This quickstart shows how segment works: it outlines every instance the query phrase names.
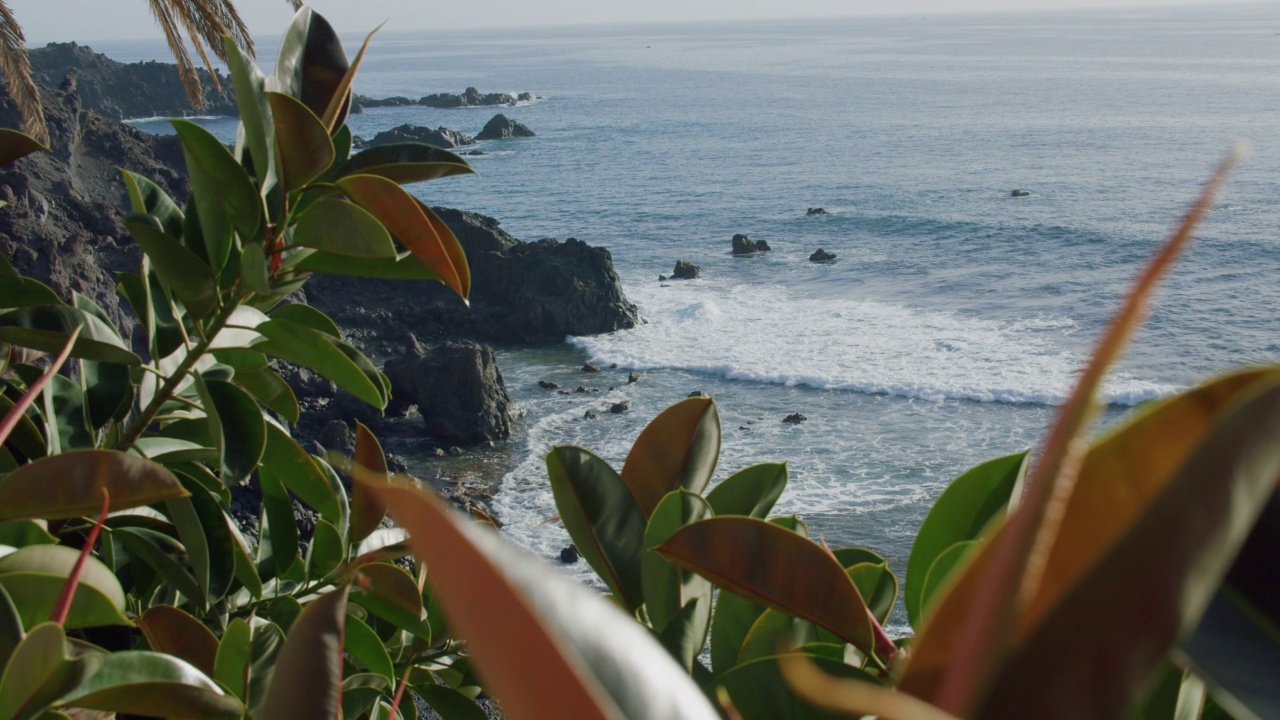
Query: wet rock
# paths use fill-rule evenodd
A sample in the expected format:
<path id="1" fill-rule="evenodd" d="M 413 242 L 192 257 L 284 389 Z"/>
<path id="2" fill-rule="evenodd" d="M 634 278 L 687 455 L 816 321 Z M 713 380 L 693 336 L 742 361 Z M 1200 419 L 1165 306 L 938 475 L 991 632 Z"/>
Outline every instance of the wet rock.
<path id="1" fill-rule="evenodd" d="M 619 402 L 612 404 L 609 410 L 611 414 L 621 414 L 627 412 L 631 406 L 631 400 L 624 400 Z"/>
<path id="2" fill-rule="evenodd" d="M 539 387 L 550 390 L 557 389 L 560 387 L 557 383 L 551 381 L 545 380 L 540 380 L 538 383 Z"/>
<path id="3" fill-rule="evenodd" d="M 828 215 L 827 211 L 821 207 L 809 207 L 806 213 L 807 216 L 815 216 Z"/>
<path id="4" fill-rule="evenodd" d="M 574 544 L 561 549 L 559 556 L 560 562 L 564 564 L 572 564 L 577 562 L 580 556 Z"/>
<path id="5" fill-rule="evenodd" d="M 584 419 L 590 420 L 599 419 L 599 413 L 593 409 L 589 409 L 584 412 Z"/>
<path id="6" fill-rule="evenodd" d="M 630 384 L 638 382 L 641 378 L 641 375 L 635 372 L 629 372 L 628 377 L 628 383 Z"/>
<path id="7" fill-rule="evenodd" d="M 807 421 L 807 417 L 802 414 L 797 412 L 786 416 L 783 420 L 784 423 L 797 424 L 803 423 Z"/>
<path id="8" fill-rule="evenodd" d="M 502 114 L 497 114 L 489 121 L 475 138 L 477 140 L 493 140 L 523 137 L 532 137 L 536 134 L 525 125 L 509 118 Z"/>
<path id="9" fill-rule="evenodd" d="M 701 268 L 687 261 L 680 260 L 676 262 L 672 276 L 672 279 L 695 279 L 700 277 Z"/>
<path id="10" fill-rule="evenodd" d="M 392 385 L 392 400 L 388 407 L 388 415 L 409 404 L 418 405 L 426 436 L 450 442 L 471 444 L 510 437 L 513 406 L 491 347 L 468 341 L 424 345 L 415 341 L 399 357 L 387 362 L 384 369 Z"/>
<path id="11" fill-rule="evenodd" d="M 597 373 L 601 372 L 601 367 L 597 364 L 591 363 L 589 362 L 584 364 L 582 368 L 582 372 L 589 373 Z"/>
<path id="12" fill-rule="evenodd" d="M 1027 197 L 1031 194 L 1029 191 L 1022 189 L 1012 189 L 1010 196 L 1013 197 Z"/>
<path id="13" fill-rule="evenodd" d="M 711 396 L 709 394 L 701 390 L 696 390 L 689 393 L 686 397 L 693 398 L 707 398 Z"/>
<path id="14" fill-rule="evenodd" d="M 810 255 L 809 260 L 812 262 L 828 262 L 836 259 L 836 255 L 828 252 L 821 248 L 819 248 Z"/>
<path id="15" fill-rule="evenodd" d="M 365 141 L 365 146 L 370 147 L 409 142 L 418 142 L 442 148 L 449 149 L 474 144 L 475 140 L 466 134 L 441 127 L 434 129 L 407 124 L 403 124 L 390 130 L 380 132 L 370 140 Z"/>
<path id="16" fill-rule="evenodd" d="M 437 108 L 452 108 L 501 105 L 512 105 L 519 101 L 530 101 L 534 99 L 534 94 L 526 92 L 515 95 L 507 93 L 481 93 L 474 87 L 467 87 L 461 94 L 437 93 L 421 97 L 416 103 L 420 105 Z"/>
<path id="17" fill-rule="evenodd" d="M 754 254 L 760 252 L 767 252 L 771 249 L 765 241 L 753 241 L 749 236 L 742 234 L 735 234 L 732 239 L 732 253 L 735 255 L 745 255 Z"/>

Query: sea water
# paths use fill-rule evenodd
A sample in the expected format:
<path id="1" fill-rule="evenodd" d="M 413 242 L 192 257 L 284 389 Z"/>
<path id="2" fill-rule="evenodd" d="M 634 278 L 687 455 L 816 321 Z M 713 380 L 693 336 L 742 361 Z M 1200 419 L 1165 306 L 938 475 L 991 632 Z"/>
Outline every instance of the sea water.
<path id="1" fill-rule="evenodd" d="M 553 445 L 583 445 L 620 468 L 635 437 L 662 409 L 698 390 L 715 397 L 725 438 L 714 482 L 754 463 L 786 461 L 791 482 L 776 512 L 799 514 L 831 547 L 859 544 L 877 549 L 901 574 L 916 530 L 933 500 L 953 477 L 986 459 L 1036 446 L 1131 279 L 1176 223 L 1217 161 L 1240 139 L 1253 148 L 1156 299 L 1147 324 L 1103 388 L 1104 422 L 1233 366 L 1274 361 L 1280 353 L 1280 5 L 1021 14 L 921 15 L 820 20 L 420 33 L 384 31 L 374 39 L 356 89 L 374 97 L 462 91 L 531 91 L 541 99 L 510 108 L 377 108 L 349 118 L 354 133 L 367 137 L 405 122 L 475 133 L 498 110 L 534 129 L 537 137 L 480 143 L 475 175 L 413 186 L 425 201 L 490 214 L 521 239 L 571 236 L 609 248 L 625 289 L 646 322 L 634 329 L 531 349 L 502 348 L 499 358 L 508 388 L 524 413 L 510 442 L 470 463 L 472 478 L 498 482 L 496 506 L 510 538 L 551 559 L 569 542 L 555 515 L 543 458 Z M 768 242 L 773 251 L 746 258 L 729 255 L 735 232 Z M 701 279 L 660 282 L 678 259 L 702 266 Z M 595 391 L 565 394 L 541 389 L 539 379 Z M 819 246 L 838 255 L 830 264 L 807 261 Z M 222 135 L 233 133 L 233 121 L 209 121 Z M 605 367 L 600 375 L 580 372 L 586 360 Z M 803 425 L 781 422 L 795 411 L 809 418 Z M 607 412 L 622 399 L 632 403 L 624 414 Z"/>

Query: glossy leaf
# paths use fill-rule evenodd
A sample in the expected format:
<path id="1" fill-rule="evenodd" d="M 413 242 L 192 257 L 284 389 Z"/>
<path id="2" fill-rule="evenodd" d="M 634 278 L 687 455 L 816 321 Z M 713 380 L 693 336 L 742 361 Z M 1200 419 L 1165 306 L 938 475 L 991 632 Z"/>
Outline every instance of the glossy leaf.
<path id="1" fill-rule="evenodd" d="M 256 403 L 250 395 L 232 383 L 215 380 L 209 380 L 204 383 L 205 387 L 210 433 L 214 438 L 219 449 L 222 479 L 229 485 L 239 484 L 250 476 L 257 468 L 262 458 L 266 444 L 266 424 Z"/>
<path id="2" fill-rule="evenodd" d="M 898 597 L 898 581 L 886 563 L 861 563 L 847 569 L 847 573 L 858 589 L 872 615 L 881 623 L 886 622 Z"/>
<path id="3" fill-rule="evenodd" d="M 363 579 L 358 586 L 358 590 L 352 594 L 352 601 L 399 628 L 407 631 L 428 642 L 432 640 L 430 630 L 423 620 L 423 601 L 415 580 L 401 567 L 384 563 L 371 563 L 360 567 L 359 572 Z"/>
<path id="4" fill-rule="evenodd" d="M 133 396 L 133 388 L 129 367 L 121 365 L 84 360 L 81 363 L 81 390 L 83 394 L 89 423 L 93 429 L 100 430 L 114 420 L 120 420 L 128 410 Z"/>
<path id="5" fill-rule="evenodd" d="M 156 605 L 149 608 L 138 618 L 137 623 L 152 650 L 179 658 L 189 663 L 210 677 L 215 674 L 215 662 L 219 648 L 219 641 L 204 623 L 179 608 L 166 605 Z"/>
<path id="6" fill-rule="evenodd" d="M 838 562 L 820 546 L 779 526 L 751 518 L 732 516 L 705 520 L 681 528 L 655 551 L 680 566 L 705 576 L 722 589 L 812 622 L 865 652 L 872 651 L 874 641 L 866 607 L 856 588 Z"/>
<path id="7" fill-rule="evenodd" d="M 455 258 L 465 257 L 458 242 L 451 232 L 444 235 L 438 234 L 428 215 L 429 210 L 393 181 L 374 175 L 352 175 L 339 180 L 337 184 L 353 201 L 376 217 L 386 228 L 448 287 L 465 300 L 470 290 L 469 269 L 464 260 L 459 268 L 455 266 Z"/>
<path id="8" fill-rule="evenodd" d="M 268 189 L 276 182 L 276 171 L 273 144 L 276 128 L 272 121 L 273 109 L 266 97 L 264 76 L 254 63 L 251 57 L 239 48 L 231 37 L 223 37 L 223 48 L 227 66 L 231 76 L 236 102 L 240 117 L 240 136 L 237 143 L 237 157 L 241 157 L 246 145 L 260 188 Z"/>
<path id="9" fill-rule="evenodd" d="M 346 511 L 316 460 L 304 451 L 286 431 L 274 423 L 266 423 L 267 438 L 260 473 L 283 485 L 337 528 L 344 528 L 347 522 Z"/>
<path id="10" fill-rule="evenodd" d="M 341 339 L 342 335 L 341 331 L 337 324 L 323 312 L 311 306 L 300 303 L 288 303 L 281 306 L 272 311 L 271 319 L 286 320 L 311 329 L 334 338 Z"/>
<path id="11" fill-rule="evenodd" d="M 734 515 L 744 515 L 765 520 L 787 484 L 787 468 L 785 463 L 763 463 L 739 471 L 716 486 L 706 495 L 707 501 L 717 516 Z"/>
<path id="12" fill-rule="evenodd" d="M 411 280 L 437 280 L 441 279 L 431 269 L 425 266 L 410 252 L 399 253 L 395 258 L 359 258 L 320 251 L 314 251 L 300 260 L 294 267 L 299 271 L 384 279 Z"/>
<path id="13" fill-rule="evenodd" d="M 180 559 L 185 560 L 186 549 L 167 534 L 143 527 L 120 527 L 113 532 L 113 538 L 118 540 L 127 548 L 130 555 L 136 560 L 145 563 L 156 571 L 162 579 L 178 592 L 189 598 L 202 598 L 205 593 L 204 588 Z"/>
<path id="14" fill-rule="evenodd" d="M 235 572 L 234 540 L 226 522 L 226 515 L 215 496 L 208 490 L 180 474 L 179 478 L 191 493 L 190 497 L 167 501 L 167 506 L 209 603 L 215 603 L 225 595 L 230 588 Z"/>
<path id="15" fill-rule="evenodd" d="M 0 342 L 50 353 L 60 352 L 73 331 L 80 326 L 84 326 L 72 348 L 71 357 L 136 366 L 141 364 L 140 358 L 129 350 L 117 333 L 96 317 L 79 309 L 63 305 L 35 305 L 20 308 L 0 314 Z"/>
<path id="16" fill-rule="evenodd" d="M 268 295 L 272 293 L 269 267 L 265 252 L 261 244 L 253 242 L 243 244 L 240 257 L 240 279 L 244 288 L 259 295 Z"/>
<path id="17" fill-rule="evenodd" d="M 148 256 L 155 270 L 173 292 L 196 318 L 203 318 L 216 307 L 219 301 L 217 281 L 208 264 L 180 242 L 164 232 L 158 219 L 150 215 L 136 213 L 125 216 L 124 223 L 134 239 Z"/>
<path id="18" fill-rule="evenodd" d="M 710 655 L 713 671 L 717 677 L 737 665 L 740 651 L 747 636 L 757 620 L 769 608 L 765 606 L 727 592 L 722 591 L 717 594 L 712 621 L 710 643 Z"/>
<path id="19" fill-rule="evenodd" d="M 47 522 L 27 519 L 23 520 L 0 522 L 0 545 L 7 545 L 13 547 L 21 547 L 40 544 L 55 544 L 59 541 L 47 531 Z"/>
<path id="20" fill-rule="evenodd" d="M 282 40 L 277 60 L 276 77 L 284 93 L 299 99 L 318 117 L 323 116 L 333 96 L 338 93 L 349 65 L 341 40 L 328 21 L 305 5 L 295 15 Z"/>
<path id="21" fill-rule="evenodd" d="M 647 518 L 668 492 L 682 488 L 699 495 L 709 482 L 719 454 L 721 437 L 718 411 L 710 398 L 688 398 L 671 406 L 654 418 L 639 436 L 628 455 L 621 475 Z"/>
<path id="22" fill-rule="evenodd" d="M 643 541 L 644 552 L 641 563 L 644 604 L 653 628 L 660 632 L 679 616 L 685 606 L 694 601 L 704 602 L 709 606 L 712 586 L 705 578 L 671 564 L 653 551 L 681 527 L 714 516 L 713 512 L 707 500 L 695 494 L 681 490 L 670 493 L 655 509 L 644 530 Z M 700 634 L 705 641 L 706 627 L 704 623 Z M 695 617 L 686 617 L 686 621 L 695 621 Z M 701 640 L 696 650 L 702 651 Z"/>
<path id="23" fill-rule="evenodd" d="M 279 155 L 285 190 L 292 191 L 299 189 L 321 175 L 334 160 L 334 148 L 328 131 L 316 114 L 300 101 L 288 95 L 271 92 L 266 95 L 270 105 L 275 124 L 274 136 Z"/>
<path id="24" fill-rule="evenodd" d="M 306 605 L 290 631 L 278 657 L 270 688 L 258 717 L 262 720 L 289 720 L 293 718 L 338 718 L 342 681 L 343 637 L 348 591 L 345 586 L 326 594 Z"/>
<path id="25" fill-rule="evenodd" d="M 367 148 L 349 159 L 339 170 L 339 176 L 344 177 L 354 175 L 373 175 L 380 176 L 399 184 L 407 184 L 455 175 L 475 173 L 470 165 L 461 157 L 454 153 L 429 145 L 411 142 L 384 145 Z"/>
<path id="26" fill-rule="evenodd" d="M 958 542 L 977 540 L 984 530 L 1003 517 L 1020 477 L 1026 472 L 1028 453 L 1022 452 L 991 460 L 974 467 L 953 481 L 934 503 L 916 535 L 907 567 L 904 600 L 912 626 L 920 629 L 923 616 L 923 594 L 926 577 L 938 556 Z"/>
<path id="27" fill-rule="evenodd" d="M 981 546 L 977 541 L 966 541 L 957 543 L 938 555 L 926 574 L 920 594 L 921 613 L 926 617 L 933 601 L 948 587 L 947 583 L 956 575 L 957 569 L 962 568 L 965 560 Z"/>
<path id="28" fill-rule="evenodd" d="M 29 154 L 40 151 L 48 151 L 48 148 L 33 138 L 17 130 L 6 128 L 0 128 L 0 165 L 7 165 Z"/>
<path id="29" fill-rule="evenodd" d="M 370 672 L 384 677 L 388 683 L 393 683 L 396 679 L 394 666 L 384 643 L 370 627 L 358 618 L 348 615 L 345 627 L 345 650 Z"/>
<path id="30" fill-rule="evenodd" d="M 301 412 L 297 398 L 292 389 L 274 370 L 265 368 L 258 370 L 238 370 L 234 379 L 237 384 L 264 405 L 292 424 L 298 424 Z"/>
<path id="31" fill-rule="evenodd" d="M 78 707 L 157 717 L 181 717 L 196 720 L 237 720 L 245 710 L 235 698 L 225 693 L 198 669 L 183 661 L 167 655 L 145 651 L 116 651 L 103 656 L 101 667 L 62 700 L 68 705 Z"/>
<path id="32" fill-rule="evenodd" d="M 778 655 L 779 649 L 797 647 L 816 642 L 818 638 L 818 630 L 812 623 L 794 618 L 784 613 L 770 609 L 762 613 L 748 632 L 738 656 L 738 664 L 744 664 L 756 659 Z M 840 646 L 844 646 L 843 641 L 837 641 Z"/>
<path id="33" fill-rule="evenodd" d="M 43 395 L 45 415 L 49 432 L 49 454 L 55 454 L 64 450 L 89 448 L 95 445 L 95 438 L 89 426 L 84 394 L 78 383 L 62 375 L 53 375 Z"/>
<path id="34" fill-rule="evenodd" d="M 552 492 L 563 523 L 576 547 L 621 603 L 629 610 L 636 610 L 644 601 L 641 566 L 645 529 L 645 516 L 619 475 L 604 461 L 588 451 L 574 447 L 554 447 L 548 454 L 546 460 Z"/>
<path id="35" fill-rule="evenodd" d="M 234 695 L 243 702 L 248 702 L 249 672 L 251 661 L 252 630 L 248 622 L 241 618 L 233 618 L 228 624 L 217 647 L 214 677 Z"/>
<path id="36" fill-rule="evenodd" d="M 43 623 L 33 629 L 17 646 L 5 667 L 3 677 L 0 681 L 0 710 L 7 717 L 19 720 L 39 717 L 42 711 L 74 688 L 97 669 L 96 657 L 76 660 L 66 656 L 66 637 L 62 628 L 54 623 Z"/>
<path id="37" fill-rule="evenodd" d="M 353 485 L 351 496 L 351 522 L 350 539 L 352 543 L 359 543 L 379 527 L 385 515 L 386 509 L 369 494 L 365 485 L 357 483 Z M 357 419 L 353 462 L 373 473 L 386 476 L 388 470 L 385 453 L 373 432 Z"/>
<path id="38" fill-rule="evenodd" d="M 329 577 L 345 560 L 344 553 L 346 548 L 342 536 L 332 523 L 322 519 L 316 523 L 311 541 L 308 547 L 306 561 L 307 575 L 310 580 L 315 581 Z"/>
<path id="39" fill-rule="evenodd" d="M 248 704 L 253 717 L 261 717 L 261 709 L 269 693 L 271 680 L 281 651 L 286 641 L 283 631 L 275 623 L 257 620 L 251 624 L 252 633 L 250 652 L 251 660 L 249 670 Z"/>
<path id="40" fill-rule="evenodd" d="M 370 212 L 351 202 L 337 198 L 329 197 L 315 202 L 303 211 L 293 229 L 293 244 L 342 255 L 364 258 L 396 258 L 396 250 L 386 227 Z"/>
<path id="41" fill-rule="evenodd" d="M 12 599 L 0 585 L 0 672 L 4 668 L 15 650 L 26 635 L 24 629 L 21 616 Z"/>
<path id="42" fill-rule="evenodd" d="M 269 340 L 254 347 L 273 356 L 311 368 L 365 402 L 377 408 L 385 408 L 386 398 L 383 389 L 371 376 L 368 368 L 363 368 L 345 352 L 349 347 L 342 342 L 287 320 L 273 320 L 258 326 L 257 330 Z"/>
<path id="43" fill-rule="evenodd" d="M 13 601 L 26 628 L 32 628 L 49 619 L 53 613 L 78 553 L 64 546 L 43 545 L 23 550 L 54 548 L 71 551 L 72 556 L 65 567 L 56 566 L 31 569 L 13 569 L 14 563 L 4 562 L 23 551 L 0 558 L 0 584 Z M 123 614 L 123 592 L 114 576 L 99 560 L 88 558 L 85 575 L 78 586 L 64 624 L 67 629 L 72 629 L 108 625 L 129 625 L 129 621 Z"/>
<path id="44" fill-rule="evenodd" d="M 233 230 L 247 241 L 255 239 L 262 223 L 262 206 L 257 189 L 245 171 L 221 142 L 205 129 L 190 121 L 170 120 L 181 141 L 201 231 L 207 261 L 216 276 L 220 273 L 231 255 Z"/>
<path id="45" fill-rule="evenodd" d="M 161 187 L 146 177 L 119 167 L 129 197 L 132 213 L 139 214 L 145 213 L 152 216 L 159 221 L 161 232 L 173 238 L 181 238 L 183 233 L 184 216 L 181 208 Z"/>
<path id="46" fill-rule="evenodd" d="M 260 560 L 270 557 L 273 563 L 274 575 L 287 573 L 300 559 L 298 546 L 299 540 L 297 524 L 294 514 L 293 503 L 280 476 L 268 468 L 272 466 L 269 460 L 259 474 L 259 483 L 263 496 L 263 509 L 261 535 L 258 551 Z M 269 439 L 268 448 L 270 453 L 271 443 Z"/>
<path id="47" fill-rule="evenodd" d="M 458 520 L 433 497 L 403 485 L 382 485 L 373 488 L 400 526 L 408 528 L 416 555 L 429 566 L 434 586 L 454 628 L 467 642 L 474 662 L 486 679 L 486 684 L 511 717 L 616 718 L 675 720 L 718 717 L 698 688 L 640 626 L 594 592 L 565 577 L 487 531 Z"/>
<path id="48" fill-rule="evenodd" d="M 356 56 L 333 91 L 324 113 L 320 115 L 325 128 L 332 132 L 337 130 L 338 126 L 344 124 L 351 102 L 351 87 L 361 62 L 373 36 L 385 23 L 380 24 L 366 36 Z"/>
<path id="49" fill-rule="evenodd" d="M 0 479 L 0 520 L 28 518 L 63 519 L 95 514 L 100 507 L 104 489 L 110 493 L 112 510 L 119 510 L 155 503 L 169 498 L 186 496 L 187 492 L 172 473 L 155 463 L 140 457 L 111 450 L 78 450 L 36 460 Z M 49 478 L 57 478 L 59 482 L 49 482 Z"/>

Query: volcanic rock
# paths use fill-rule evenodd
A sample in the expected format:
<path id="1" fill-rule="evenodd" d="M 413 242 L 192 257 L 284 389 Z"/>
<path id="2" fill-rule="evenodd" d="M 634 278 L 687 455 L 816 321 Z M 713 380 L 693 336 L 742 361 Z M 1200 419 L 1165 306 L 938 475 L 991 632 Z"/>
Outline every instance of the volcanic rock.
<path id="1" fill-rule="evenodd" d="M 407 142 L 419 142 L 447 149 L 474 144 L 474 140 L 468 135 L 448 129 L 442 126 L 436 129 L 416 126 L 409 124 L 404 124 L 395 128 L 378 133 L 373 139 L 365 141 L 364 146 L 369 147 Z"/>
<path id="2" fill-rule="evenodd" d="M 807 216 L 813 216 L 828 215 L 827 211 L 821 207 L 809 207 L 806 213 Z"/>
<path id="3" fill-rule="evenodd" d="M 1027 197 L 1031 194 L 1029 191 L 1022 189 L 1015 189 L 1011 191 L 1011 197 Z"/>
<path id="4" fill-rule="evenodd" d="M 735 234 L 732 239 L 732 253 L 736 255 L 744 255 L 771 251 L 766 241 L 752 241 L 749 236 L 742 234 Z"/>
<path id="5" fill-rule="evenodd" d="M 534 96 L 530 93 L 522 93 L 517 96 L 507 93 L 492 93 L 482 94 L 474 87 L 467 87 L 462 94 L 438 93 L 421 97 L 416 104 L 437 108 L 450 108 L 501 105 L 513 105 L 518 101 L 534 100 Z"/>
<path id="6" fill-rule="evenodd" d="M 497 114 L 489 121 L 475 138 L 477 140 L 492 140 L 516 137 L 532 137 L 536 134 L 525 125 L 508 118 L 502 114 Z"/>
<path id="7" fill-rule="evenodd" d="M 809 260 L 813 262 L 827 262 L 835 259 L 836 255 L 828 252 L 821 248 L 819 248 L 810 255 Z"/>
<path id="8" fill-rule="evenodd" d="M 392 399 L 387 408 L 387 414 L 394 414 L 408 405 L 417 405 L 423 420 L 426 435 L 444 442 L 471 444 L 510 437 L 513 404 L 508 394 L 492 348 L 465 341 L 428 346 L 416 342 L 401 356 L 386 363 L 384 370 L 392 386 Z"/>
<path id="9" fill-rule="evenodd" d="M 671 279 L 695 279 L 700 277 L 701 268 L 689 262 L 682 260 L 676 262 Z"/>
<path id="10" fill-rule="evenodd" d="M 784 423 L 797 424 L 803 423 L 807 421 L 807 417 L 802 414 L 797 412 L 786 416 L 783 420 Z"/>

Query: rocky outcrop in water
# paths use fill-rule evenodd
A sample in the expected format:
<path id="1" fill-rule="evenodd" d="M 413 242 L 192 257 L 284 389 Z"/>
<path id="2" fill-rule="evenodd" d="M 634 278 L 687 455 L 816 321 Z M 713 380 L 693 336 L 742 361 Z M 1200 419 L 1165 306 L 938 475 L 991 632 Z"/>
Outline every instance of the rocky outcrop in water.
<path id="1" fill-rule="evenodd" d="M 451 108 L 500 105 L 513 105 L 519 101 L 531 101 L 535 97 L 530 93 L 521 93 L 517 95 L 506 93 L 493 93 L 481 94 L 475 87 L 467 87 L 462 94 L 440 93 L 428 95 L 419 99 L 417 104 L 437 108 Z"/>
<path id="2" fill-rule="evenodd" d="M 681 260 L 676 262 L 671 279 L 696 279 L 700 276 L 701 270 L 700 266 L 695 265 L 687 261 Z"/>
<path id="3" fill-rule="evenodd" d="M 742 234 L 735 234 L 732 238 L 731 250 L 733 255 L 748 255 L 763 252 L 769 252 L 771 248 L 765 240 L 753 241 L 749 236 Z"/>
<path id="4" fill-rule="evenodd" d="M 368 147 L 407 142 L 419 142 L 447 149 L 475 144 L 475 139 L 463 133 L 451 130 L 442 126 L 436 129 L 415 126 L 410 124 L 405 124 L 395 128 L 378 133 L 373 139 L 362 142 L 364 147 Z"/>
<path id="5" fill-rule="evenodd" d="M 806 214 L 808 216 L 818 216 L 827 215 L 828 213 L 824 208 L 820 207 L 808 207 Z"/>
<path id="6" fill-rule="evenodd" d="M 510 437 L 513 404 L 508 394 L 492 348 L 472 342 L 445 342 L 431 347 L 414 341 L 404 354 L 386 362 L 384 370 L 392 386 L 392 399 L 387 409 L 387 415 L 403 414 L 412 404 L 418 406 L 427 436 L 443 442 L 470 444 Z"/>
<path id="7" fill-rule="evenodd" d="M 161 117 L 178 117 L 194 115 L 237 115 L 230 78 L 219 73 L 216 78 L 203 68 L 198 70 L 207 105 L 202 108 L 195 108 L 188 98 L 174 64 L 153 61 L 130 63 L 122 63 L 95 52 L 90 47 L 71 43 L 51 43 L 45 47 L 31 50 L 29 56 L 36 84 L 51 88 L 58 87 L 69 74 L 74 76 L 74 88 L 79 94 L 83 108 L 113 119 Z"/>
<path id="8" fill-rule="evenodd" d="M 1027 197 L 1031 194 L 1029 191 L 1022 189 L 1015 189 L 1011 191 L 1011 197 Z"/>
<path id="9" fill-rule="evenodd" d="M 812 262 L 828 262 L 836 259 L 836 255 L 832 253 L 828 252 L 821 248 L 819 248 L 810 255 L 809 260 Z"/>
<path id="10" fill-rule="evenodd" d="M 502 114 L 497 114 L 490 120 L 476 137 L 476 140 L 494 140 L 518 137 L 532 137 L 536 134 L 525 125 L 510 119 Z"/>

